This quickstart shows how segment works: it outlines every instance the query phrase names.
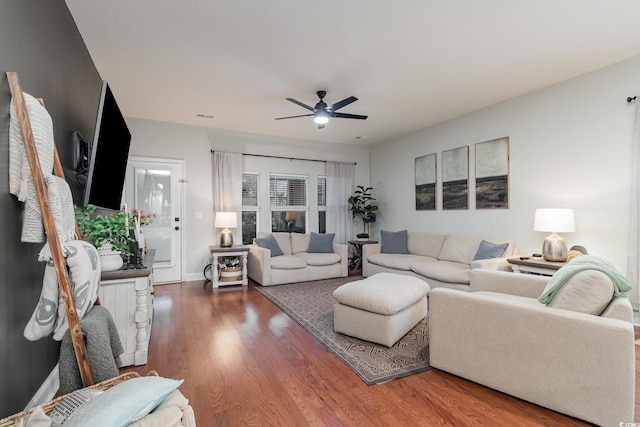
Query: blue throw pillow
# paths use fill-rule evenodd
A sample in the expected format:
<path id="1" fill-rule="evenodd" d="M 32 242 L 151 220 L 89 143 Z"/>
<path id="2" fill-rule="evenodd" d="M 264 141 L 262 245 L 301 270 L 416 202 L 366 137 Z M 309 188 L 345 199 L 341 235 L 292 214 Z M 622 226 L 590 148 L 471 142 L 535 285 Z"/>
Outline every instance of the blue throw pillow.
<path id="1" fill-rule="evenodd" d="M 153 376 L 146 377 L 136 377 L 118 384 L 105 391 L 77 409 L 67 420 L 64 425 L 74 427 L 97 426 L 126 426 L 141 419 L 152 411 L 174 390 L 182 384 L 183 380 L 176 380 Z"/>
<path id="2" fill-rule="evenodd" d="M 381 253 L 408 254 L 407 234 L 407 230 L 403 230 L 395 232 L 381 230 Z"/>
<path id="3" fill-rule="evenodd" d="M 493 258 L 498 258 L 502 256 L 509 245 L 509 243 L 496 244 L 492 243 L 482 240 L 478 249 L 474 257 L 474 260 L 488 259 Z"/>
<path id="4" fill-rule="evenodd" d="M 308 247 L 307 252 L 312 253 L 333 253 L 333 242 L 335 235 L 335 233 L 322 234 L 311 232 L 310 238 L 310 242 Z"/>
<path id="5" fill-rule="evenodd" d="M 253 240 L 258 246 L 262 247 L 271 251 L 271 257 L 274 257 L 283 255 L 283 252 L 280 247 L 274 236 L 271 234 L 263 238 L 257 238 Z"/>

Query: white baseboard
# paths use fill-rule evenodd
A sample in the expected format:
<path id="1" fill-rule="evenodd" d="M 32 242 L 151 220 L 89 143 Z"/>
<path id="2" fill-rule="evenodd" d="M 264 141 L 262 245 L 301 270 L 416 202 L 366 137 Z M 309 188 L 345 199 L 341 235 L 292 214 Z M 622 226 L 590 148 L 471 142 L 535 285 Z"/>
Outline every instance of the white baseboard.
<path id="1" fill-rule="evenodd" d="M 25 409 L 26 409 L 38 406 L 48 402 L 54 398 L 60 386 L 59 377 L 58 365 L 56 365 L 47 378 L 30 401 Z"/>
<path id="2" fill-rule="evenodd" d="M 199 273 L 188 273 L 184 275 L 183 280 L 187 282 L 192 281 L 198 281 L 205 280 L 205 278 L 202 272 L 197 272 Z"/>

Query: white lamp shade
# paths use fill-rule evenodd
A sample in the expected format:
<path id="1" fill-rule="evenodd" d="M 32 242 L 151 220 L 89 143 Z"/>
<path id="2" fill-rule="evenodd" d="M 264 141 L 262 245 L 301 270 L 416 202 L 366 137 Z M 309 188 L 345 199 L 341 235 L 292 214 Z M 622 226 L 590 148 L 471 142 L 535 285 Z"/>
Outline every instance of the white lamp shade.
<path id="1" fill-rule="evenodd" d="M 536 209 L 533 230 L 536 231 L 556 233 L 563 232 L 575 232 L 574 210 L 561 208 L 562 209 L 546 209 Z"/>
<path id="2" fill-rule="evenodd" d="M 237 212 L 216 212 L 215 223 L 215 228 L 237 228 Z"/>

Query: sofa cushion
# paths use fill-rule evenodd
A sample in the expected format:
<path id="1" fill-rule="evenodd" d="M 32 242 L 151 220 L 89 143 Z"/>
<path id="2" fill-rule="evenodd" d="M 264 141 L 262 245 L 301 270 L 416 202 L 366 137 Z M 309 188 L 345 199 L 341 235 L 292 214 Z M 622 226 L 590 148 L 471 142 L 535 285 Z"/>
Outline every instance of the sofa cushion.
<path id="1" fill-rule="evenodd" d="M 482 239 L 480 237 L 459 235 L 446 235 L 443 246 L 438 257 L 440 260 L 456 262 L 466 264 L 470 264 L 473 260 Z"/>
<path id="2" fill-rule="evenodd" d="M 492 243 L 485 240 L 482 240 L 476 253 L 473 260 L 479 260 L 484 259 L 497 258 L 502 257 L 509 245 L 509 243 Z"/>
<path id="3" fill-rule="evenodd" d="M 437 235 L 412 232 L 408 232 L 407 244 L 409 253 L 417 255 L 424 255 L 437 259 L 442 247 L 445 237 L 444 235 Z"/>
<path id="4" fill-rule="evenodd" d="M 291 254 L 296 254 L 302 252 L 306 252 L 309 246 L 310 239 L 310 235 L 306 233 L 290 233 L 291 249 Z"/>
<path id="5" fill-rule="evenodd" d="M 471 270 L 469 265 L 465 264 L 447 261 L 438 261 L 436 262 L 425 262 L 413 264 L 411 270 L 427 278 L 427 282 L 429 278 L 431 278 L 443 282 L 450 283 L 465 284 L 469 284 Z"/>
<path id="6" fill-rule="evenodd" d="M 407 230 L 403 230 L 395 232 L 381 230 L 381 252 L 383 253 L 408 254 L 407 237 Z"/>
<path id="7" fill-rule="evenodd" d="M 596 315 L 600 315 L 607 307 L 613 298 L 614 286 L 610 279 L 602 272 L 595 270 L 586 270 L 575 274 L 556 294 L 553 299 L 547 306 L 550 307 L 574 311 Z"/>
<path id="8" fill-rule="evenodd" d="M 379 253 L 370 255 L 367 259 L 369 263 L 392 269 L 410 271 L 412 264 L 437 261 L 437 259 L 424 256 L 405 254 L 388 254 Z"/>
<path id="9" fill-rule="evenodd" d="M 310 239 L 308 247 L 307 252 L 312 253 L 333 253 L 333 241 L 336 233 L 331 233 L 323 234 L 311 232 Z"/>
<path id="10" fill-rule="evenodd" d="M 301 258 L 296 255 L 284 254 L 284 255 L 271 259 L 271 269 L 301 269 L 307 267 L 307 262 Z"/>
<path id="11" fill-rule="evenodd" d="M 408 276 L 391 273 L 379 273 L 365 279 L 344 284 L 333 292 L 334 298 L 341 304 L 371 312 L 386 315 L 391 315 L 398 312 L 423 298 L 429 292 L 430 288 L 428 284 L 420 279 Z"/>
<path id="12" fill-rule="evenodd" d="M 300 258 L 305 261 L 308 265 L 319 266 L 331 265 L 341 262 L 341 256 L 335 253 L 314 253 L 301 252 L 294 255 Z"/>
<path id="13" fill-rule="evenodd" d="M 257 245 L 263 248 L 271 250 L 271 257 L 275 257 L 283 255 L 283 252 L 280 247 L 273 235 L 268 235 L 264 237 L 255 238 L 254 241 Z"/>

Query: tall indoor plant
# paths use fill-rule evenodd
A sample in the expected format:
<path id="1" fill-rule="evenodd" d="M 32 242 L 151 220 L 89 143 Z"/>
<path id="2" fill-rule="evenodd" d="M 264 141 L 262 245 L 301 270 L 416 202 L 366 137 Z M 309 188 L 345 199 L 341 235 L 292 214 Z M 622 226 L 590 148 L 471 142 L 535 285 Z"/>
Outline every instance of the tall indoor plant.
<path id="1" fill-rule="evenodd" d="M 374 203 L 376 199 L 371 195 L 372 187 L 357 186 L 353 195 L 349 197 L 348 202 L 349 203 L 353 218 L 360 217 L 363 223 L 363 233 L 358 233 L 356 237 L 361 238 L 369 238 L 369 230 L 370 224 L 376 222 L 379 206 Z"/>

